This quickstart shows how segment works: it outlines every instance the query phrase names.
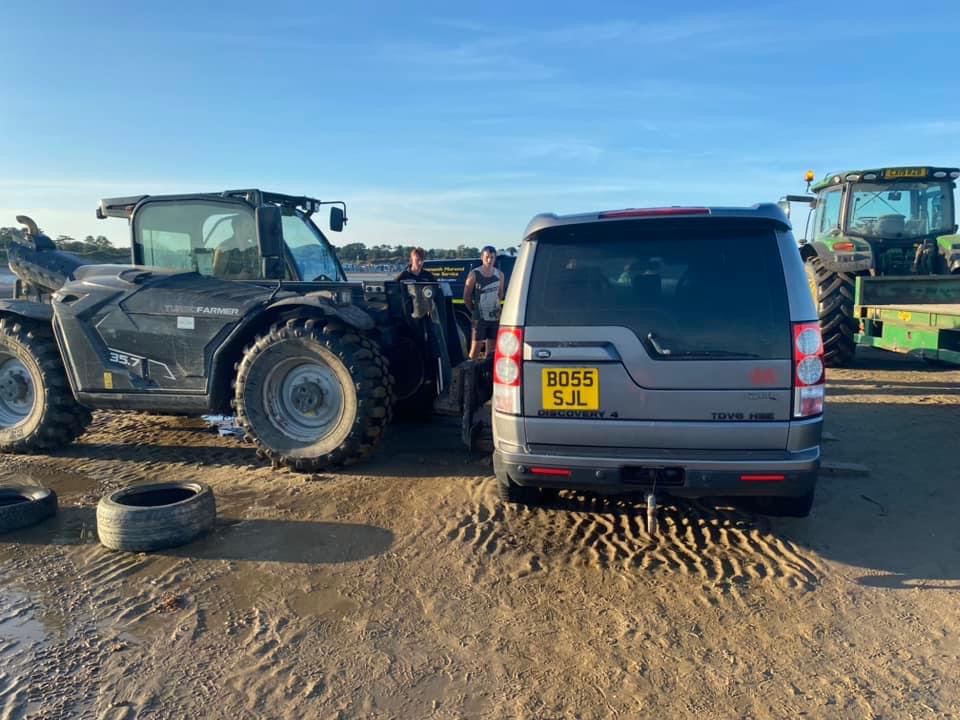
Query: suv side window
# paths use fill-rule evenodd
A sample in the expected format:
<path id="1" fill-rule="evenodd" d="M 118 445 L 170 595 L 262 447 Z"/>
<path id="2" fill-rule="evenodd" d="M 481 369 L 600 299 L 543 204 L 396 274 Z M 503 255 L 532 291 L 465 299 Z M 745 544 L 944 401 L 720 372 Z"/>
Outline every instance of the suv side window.
<path id="1" fill-rule="evenodd" d="M 138 211 L 134 219 L 134 236 L 135 256 L 138 262 L 149 265 L 194 272 L 226 279 L 260 279 L 261 273 L 253 210 L 247 206 L 203 201 L 169 203 L 161 202 L 149 203 Z"/>
<path id="2" fill-rule="evenodd" d="M 825 192 L 818 201 L 817 214 L 816 239 L 829 235 L 831 231 L 839 226 L 840 218 L 840 213 L 843 194 L 841 188 Z"/>

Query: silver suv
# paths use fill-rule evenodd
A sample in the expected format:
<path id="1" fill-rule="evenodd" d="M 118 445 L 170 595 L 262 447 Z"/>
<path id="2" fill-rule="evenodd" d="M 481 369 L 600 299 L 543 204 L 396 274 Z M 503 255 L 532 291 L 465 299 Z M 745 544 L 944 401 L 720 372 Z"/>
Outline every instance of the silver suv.
<path id="1" fill-rule="evenodd" d="M 684 497 L 753 496 L 762 513 L 806 517 L 812 506 L 819 464 L 824 392 L 823 348 L 817 315 L 790 225 L 777 205 L 765 204 L 747 208 L 683 208 L 639 209 L 562 216 L 538 215 L 528 226 L 502 312 L 494 365 L 494 468 L 501 497 L 508 502 L 536 503 L 542 488 L 569 488 L 611 493 L 656 491 Z"/>

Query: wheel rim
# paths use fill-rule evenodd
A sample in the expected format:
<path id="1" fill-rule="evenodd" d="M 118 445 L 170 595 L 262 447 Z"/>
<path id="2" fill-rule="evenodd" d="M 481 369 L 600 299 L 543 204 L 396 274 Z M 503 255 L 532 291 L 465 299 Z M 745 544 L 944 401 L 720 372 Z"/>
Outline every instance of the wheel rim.
<path id="1" fill-rule="evenodd" d="M 304 443 L 313 443 L 327 435 L 341 420 L 344 407 L 344 389 L 340 380 L 329 366 L 311 359 L 291 358 L 281 362 L 269 371 L 264 386 L 264 405 L 271 423 L 287 436 Z"/>
<path id="2" fill-rule="evenodd" d="M 23 422 L 29 415 L 33 408 L 35 400 L 35 391 L 32 377 L 26 366 L 17 358 L 7 353 L 0 353 L 0 427 L 8 428 Z"/>

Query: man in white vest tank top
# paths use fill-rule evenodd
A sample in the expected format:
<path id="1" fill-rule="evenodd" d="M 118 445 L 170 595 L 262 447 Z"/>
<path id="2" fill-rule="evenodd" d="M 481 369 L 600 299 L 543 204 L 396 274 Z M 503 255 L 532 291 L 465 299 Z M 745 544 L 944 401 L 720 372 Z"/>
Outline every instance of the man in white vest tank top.
<path id="1" fill-rule="evenodd" d="M 470 353 L 470 359 L 478 359 L 493 353 L 499 321 L 501 302 L 504 296 L 505 286 L 502 273 L 495 267 L 496 249 L 491 246 L 485 246 L 481 253 L 481 266 L 472 270 L 466 280 L 464 292 L 464 304 L 471 313 L 472 329 L 472 339 Z"/>

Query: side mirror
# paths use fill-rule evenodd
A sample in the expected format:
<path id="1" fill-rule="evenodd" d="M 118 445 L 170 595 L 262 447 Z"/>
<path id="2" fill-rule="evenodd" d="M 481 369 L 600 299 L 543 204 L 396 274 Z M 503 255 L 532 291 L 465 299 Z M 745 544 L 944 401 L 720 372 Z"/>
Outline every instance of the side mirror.
<path id="1" fill-rule="evenodd" d="M 789 220 L 791 213 L 791 203 L 785 199 L 781 199 L 777 204 L 784 213 Z"/>
<path id="2" fill-rule="evenodd" d="M 330 230 L 336 232 L 341 232 L 347 220 L 344 209 L 336 206 L 332 206 L 330 212 Z"/>
<path id="3" fill-rule="evenodd" d="M 256 218 L 258 237 L 258 241 L 261 257 L 283 257 L 283 250 L 284 244 L 282 226 L 282 212 L 279 206 L 267 205 L 256 208 Z"/>

